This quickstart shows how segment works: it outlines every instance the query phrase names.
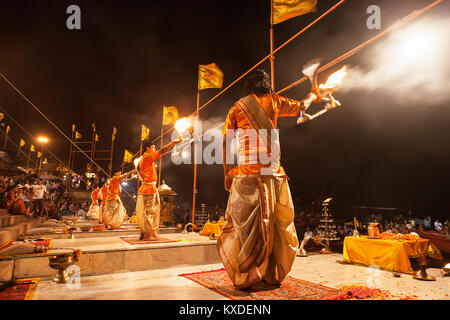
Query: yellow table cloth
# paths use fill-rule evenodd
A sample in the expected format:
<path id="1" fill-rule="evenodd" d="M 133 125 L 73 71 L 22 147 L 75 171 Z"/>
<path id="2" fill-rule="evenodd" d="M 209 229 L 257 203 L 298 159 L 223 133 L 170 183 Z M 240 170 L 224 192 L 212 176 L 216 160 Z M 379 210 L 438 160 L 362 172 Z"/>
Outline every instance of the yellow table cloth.
<path id="1" fill-rule="evenodd" d="M 213 234 L 214 233 L 217 237 L 220 236 L 222 228 L 223 228 L 223 223 L 215 223 L 207 222 L 203 227 L 200 233 L 200 235 L 205 236 L 209 236 Z"/>
<path id="2" fill-rule="evenodd" d="M 429 252 L 430 242 L 428 239 L 424 239 L 399 241 L 378 239 L 370 239 L 366 236 L 362 236 L 358 238 L 353 237 L 345 237 L 344 242 L 343 255 L 343 259 L 350 262 L 370 266 L 374 265 L 380 268 L 409 274 L 413 273 L 409 258 L 414 258 L 426 256 Z"/>

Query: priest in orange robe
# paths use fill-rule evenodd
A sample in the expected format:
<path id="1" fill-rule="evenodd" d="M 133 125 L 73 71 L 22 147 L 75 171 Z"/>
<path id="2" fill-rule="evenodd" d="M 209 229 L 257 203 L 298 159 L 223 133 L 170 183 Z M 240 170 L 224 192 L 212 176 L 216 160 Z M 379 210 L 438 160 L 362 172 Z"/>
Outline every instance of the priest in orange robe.
<path id="1" fill-rule="evenodd" d="M 132 170 L 127 173 L 122 175 L 121 171 L 117 171 L 111 179 L 108 186 L 108 193 L 106 203 L 104 207 L 103 223 L 104 223 L 107 229 L 119 229 L 122 225 L 124 221 L 128 216 L 120 198 L 121 190 L 121 183 L 124 179 L 136 170 Z"/>
<path id="2" fill-rule="evenodd" d="M 288 274 L 294 261 L 299 244 L 294 223 L 294 209 L 286 174 L 279 161 L 279 147 L 277 121 L 279 117 L 294 117 L 301 111 L 305 111 L 316 98 L 311 92 L 306 100 L 298 101 L 290 99 L 272 93 L 269 75 L 262 69 L 253 72 L 247 77 L 244 88 L 244 97 L 235 103 L 229 111 L 223 130 L 223 147 L 225 187 L 230 193 L 226 211 L 226 223 L 217 242 L 218 252 L 224 266 L 234 285 L 240 289 L 246 289 L 261 281 L 273 285 L 280 284 Z M 231 144 L 226 141 L 238 136 L 238 165 L 231 170 L 231 161 L 226 158 Z M 263 161 L 263 156 L 270 157 L 270 161 Z M 256 135 L 253 140 L 250 136 L 252 131 Z"/>
<path id="3" fill-rule="evenodd" d="M 142 183 L 138 191 L 138 195 L 136 205 L 136 215 L 141 233 L 140 240 L 158 240 L 158 234 L 160 215 L 160 200 L 157 187 L 156 188 L 157 178 L 155 163 L 163 154 L 170 152 L 173 147 L 182 141 L 181 136 L 180 139 L 174 140 L 159 150 L 156 150 L 155 146 L 149 141 L 143 142 L 143 148 L 145 152 L 141 158 L 137 159 L 136 168 L 139 178 Z"/>
<path id="4" fill-rule="evenodd" d="M 108 183 L 104 183 L 102 187 L 100 188 L 98 196 L 99 196 L 99 200 L 101 201 L 99 207 L 99 223 L 101 223 L 101 225 L 104 221 L 104 214 L 105 208 L 108 192 Z"/>
<path id="5" fill-rule="evenodd" d="M 97 187 L 92 191 L 91 196 L 91 204 L 88 212 L 87 213 L 87 217 L 90 219 L 94 220 L 98 220 L 99 218 L 99 188 Z"/>

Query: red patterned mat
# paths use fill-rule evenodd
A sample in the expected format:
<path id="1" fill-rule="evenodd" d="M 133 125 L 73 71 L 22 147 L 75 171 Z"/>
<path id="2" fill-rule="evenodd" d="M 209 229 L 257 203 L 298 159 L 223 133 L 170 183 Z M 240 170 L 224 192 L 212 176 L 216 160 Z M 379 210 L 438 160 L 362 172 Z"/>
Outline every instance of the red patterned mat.
<path id="1" fill-rule="evenodd" d="M 175 242 L 175 241 L 170 239 L 159 236 L 158 235 L 159 240 L 154 240 L 150 241 L 146 240 L 139 240 L 139 236 L 133 236 L 129 237 L 121 237 L 119 238 L 132 245 L 141 244 L 147 244 L 164 243 Z"/>
<path id="2" fill-rule="evenodd" d="M 33 279 L 28 279 L 18 280 L 14 285 L 8 285 L 8 284 L 0 286 L 0 300 L 32 300 L 35 291 L 40 280 L 38 277 Z"/>
<path id="3" fill-rule="evenodd" d="M 254 286 L 248 291 L 242 291 L 234 287 L 230 278 L 224 269 L 187 274 L 179 274 L 182 276 L 198 283 L 205 287 L 210 289 L 232 300 L 322 300 L 337 299 L 341 293 L 339 290 L 321 285 L 298 279 L 288 276 L 280 286 L 272 286 L 262 283 Z"/>

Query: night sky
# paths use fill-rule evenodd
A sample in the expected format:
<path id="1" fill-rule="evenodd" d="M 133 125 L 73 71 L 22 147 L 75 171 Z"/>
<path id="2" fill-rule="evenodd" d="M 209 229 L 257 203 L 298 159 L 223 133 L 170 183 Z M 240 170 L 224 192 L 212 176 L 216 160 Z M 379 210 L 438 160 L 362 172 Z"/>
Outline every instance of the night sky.
<path id="1" fill-rule="evenodd" d="M 107 1 L 103 0 L 49 1 L 1 0 L 0 5 L 0 71 L 69 136 L 73 122 L 84 138 L 90 139 L 92 121 L 96 123 L 100 139 L 97 149 L 108 149 L 113 125 L 118 129 L 113 168 L 120 167 L 124 148 L 136 152 L 139 148 L 141 122 L 150 127 L 152 140 L 160 134 L 162 106 L 176 106 L 183 117 L 195 111 L 198 65 L 215 62 L 224 72 L 224 87 L 269 53 L 269 1 Z M 449 217 L 450 171 L 449 97 L 437 103 L 419 101 L 405 105 L 381 89 L 367 92 L 349 91 L 335 94 L 343 106 L 314 121 L 301 126 L 295 124 L 295 118 L 280 120 L 282 163 L 290 179 L 291 192 L 298 208 L 316 198 L 322 200 L 332 196 L 334 213 L 341 217 L 350 217 L 353 205 L 392 207 L 422 215 Z M 382 8 L 382 29 L 414 10 L 426 6 L 432 0 L 401 0 L 381 1 L 349 0 L 334 12 L 279 52 L 276 56 L 276 88 L 280 89 L 302 77 L 301 68 L 308 60 L 319 57 L 326 63 L 380 32 L 366 28 L 366 8 L 375 3 Z M 7 83 L 0 79 L 0 105 L 34 135 L 46 134 L 51 140 L 48 148 L 67 163 L 70 144 L 18 95 Z M 226 202 L 228 194 L 223 187 L 223 170 L 221 165 L 199 165 L 198 170 L 198 204 L 214 205 Z M 193 165 L 175 166 L 167 156 L 163 162 L 163 178 L 179 195 L 178 202 L 190 207 L 192 195 Z M 317 12 L 295 18 L 275 26 L 275 48 L 338 1 L 319 0 Z M 200 118 L 216 123 L 224 120 L 228 110 L 242 95 L 242 81 L 201 111 Z M 370 46 L 321 75 L 320 80 L 343 65 L 369 66 L 373 52 Z M 66 8 L 72 3 L 81 7 L 81 30 L 72 31 L 66 28 Z M 306 82 L 283 93 L 290 98 L 303 99 L 308 92 L 310 85 Z M 448 1 L 422 16 L 429 19 L 445 15 L 449 8 Z M 30 138 L 12 123 L 11 137 L 16 143 L 23 137 L 29 144 Z M 218 88 L 201 91 L 201 105 L 218 93 Z M 85 167 L 86 161 L 78 154 L 75 170 L 79 172 Z M 311 112 L 320 110 L 323 105 L 314 105 Z M 269 72 L 269 62 L 262 65 Z M 100 162 L 105 170 L 108 163 Z"/>

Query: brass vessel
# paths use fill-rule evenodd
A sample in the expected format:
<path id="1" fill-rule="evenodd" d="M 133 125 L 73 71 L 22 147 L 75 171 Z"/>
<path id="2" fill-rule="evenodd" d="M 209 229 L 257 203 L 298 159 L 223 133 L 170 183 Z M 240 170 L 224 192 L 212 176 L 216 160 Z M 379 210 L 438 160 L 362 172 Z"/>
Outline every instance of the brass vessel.
<path id="1" fill-rule="evenodd" d="M 69 266 L 75 263 L 75 259 L 73 254 L 72 253 L 68 253 L 66 254 L 53 256 L 49 257 L 49 266 L 53 269 L 58 270 L 58 272 L 53 280 L 57 283 L 66 283 L 69 278 L 69 276 L 66 270 Z"/>

